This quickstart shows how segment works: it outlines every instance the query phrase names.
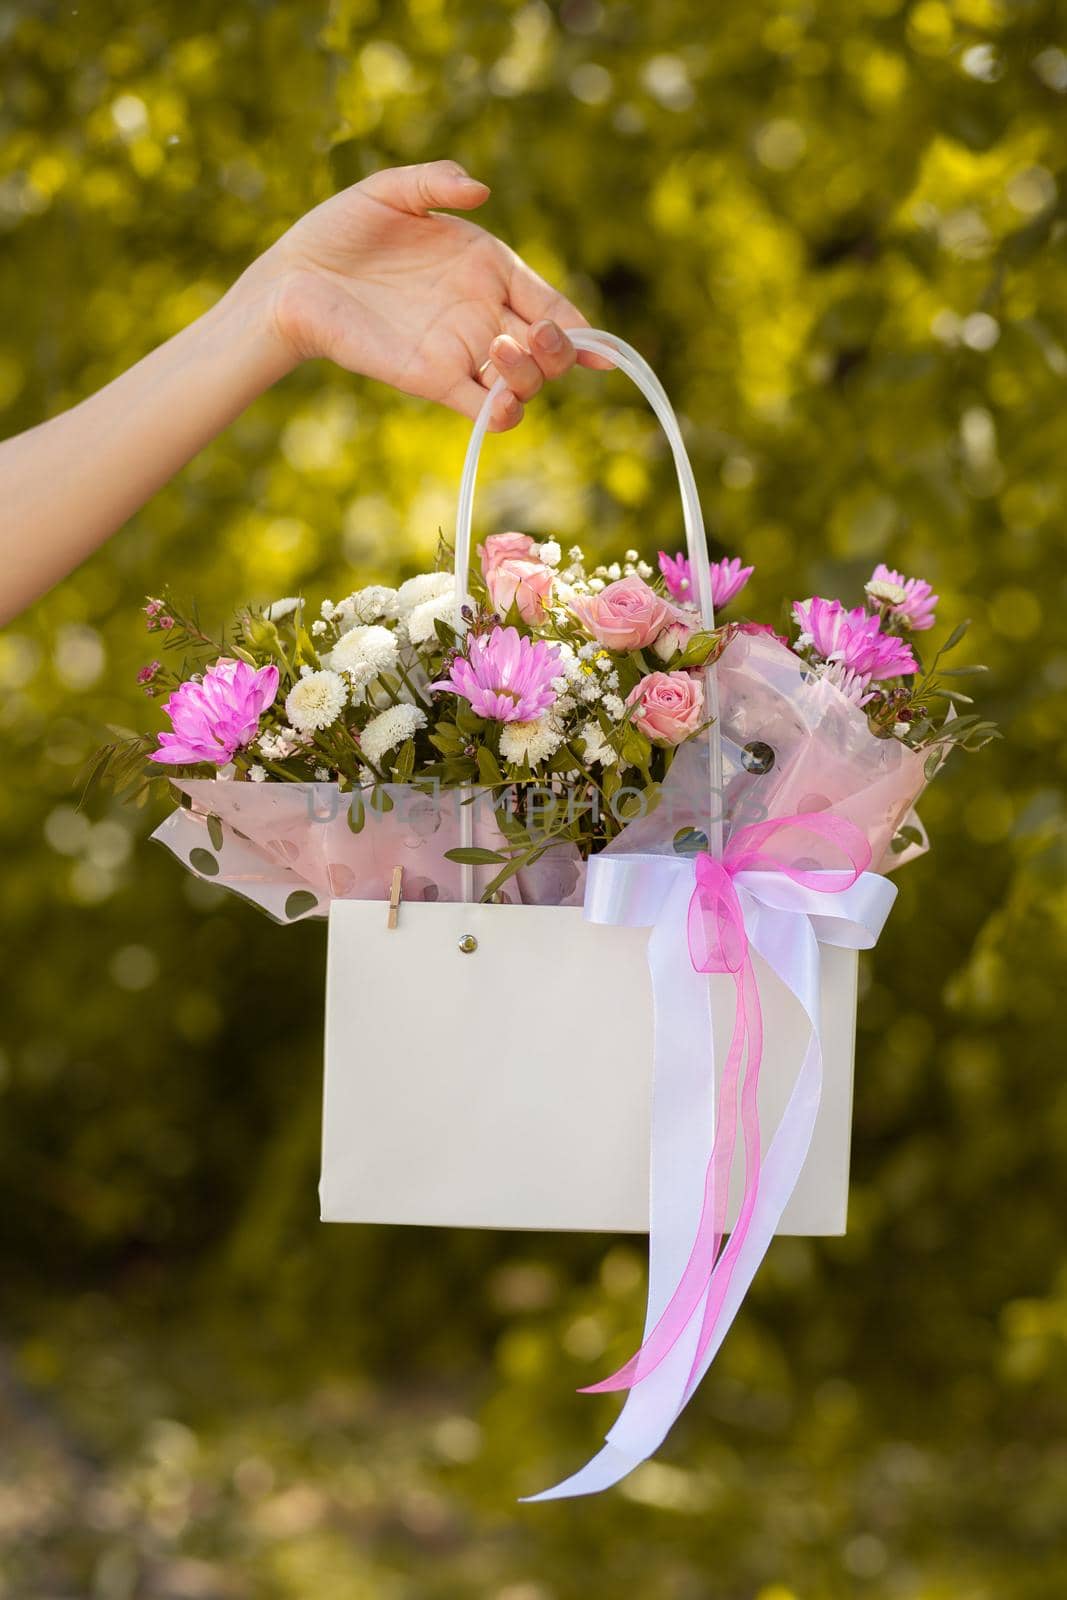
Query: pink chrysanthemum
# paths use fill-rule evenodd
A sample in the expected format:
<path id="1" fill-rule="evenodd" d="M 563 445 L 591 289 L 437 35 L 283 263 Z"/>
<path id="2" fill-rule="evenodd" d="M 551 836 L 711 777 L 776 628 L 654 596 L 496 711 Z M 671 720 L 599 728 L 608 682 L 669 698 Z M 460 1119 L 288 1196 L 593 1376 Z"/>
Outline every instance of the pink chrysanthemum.
<path id="1" fill-rule="evenodd" d="M 875 691 L 869 689 L 870 679 L 868 674 L 852 671 L 838 662 L 825 665 L 820 674 L 820 680 L 831 684 L 851 703 L 861 708 L 875 697 Z"/>
<path id="2" fill-rule="evenodd" d="M 712 599 L 716 609 L 723 607 L 739 593 L 755 570 L 752 566 L 742 568 L 740 558 L 725 558 L 711 565 Z M 693 583 L 689 559 L 683 553 L 673 558 L 661 550 L 659 554 L 659 567 L 669 592 L 675 600 L 695 605 L 700 602 Z"/>
<path id="3" fill-rule="evenodd" d="M 875 680 L 912 674 L 917 671 L 917 664 L 909 646 L 897 637 L 881 633 L 880 619 L 859 608 L 846 610 L 839 601 L 815 597 L 793 605 L 793 616 L 801 631 L 798 648 L 812 647 L 816 655 L 827 661 L 838 662 L 850 671 Z"/>
<path id="4" fill-rule="evenodd" d="M 210 762 L 220 767 L 230 761 L 237 749 L 249 743 L 257 734 L 260 716 L 273 702 L 278 689 L 279 671 L 273 664 L 257 670 L 244 661 L 221 657 L 204 675 L 202 681 L 186 681 L 162 705 L 175 731 L 159 734 L 159 748 L 148 757 L 157 763 L 180 765 Z"/>
<path id="5" fill-rule="evenodd" d="M 466 698 L 477 715 L 496 722 L 525 722 L 534 720 L 553 706 L 558 696 L 551 683 L 560 675 L 560 652 L 543 641 L 533 642 L 520 635 L 514 627 L 496 627 L 490 633 L 477 635 L 469 640 L 466 653 L 453 659 L 448 678 L 434 683 L 430 688 L 451 692 Z"/>
<path id="6" fill-rule="evenodd" d="M 914 632 L 931 628 L 935 621 L 935 611 L 939 598 L 927 581 L 916 578 L 906 578 L 898 572 L 890 569 L 883 563 L 878 563 L 872 575 L 871 582 L 895 585 L 904 590 L 904 599 L 888 606 L 889 613 Z"/>

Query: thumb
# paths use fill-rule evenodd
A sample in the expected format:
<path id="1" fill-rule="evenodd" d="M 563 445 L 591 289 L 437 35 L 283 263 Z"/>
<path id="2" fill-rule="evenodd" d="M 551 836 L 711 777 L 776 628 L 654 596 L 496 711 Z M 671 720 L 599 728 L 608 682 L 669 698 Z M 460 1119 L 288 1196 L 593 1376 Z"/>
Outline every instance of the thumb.
<path id="1" fill-rule="evenodd" d="M 383 170 L 365 179 L 361 186 L 371 197 L 398 210 L 415 215 L 425 215 L 431 208 L 471 209 L 481 205 L 490 193 L 488 186 L 469 176 L 459 163 L 448 159 Z"/>

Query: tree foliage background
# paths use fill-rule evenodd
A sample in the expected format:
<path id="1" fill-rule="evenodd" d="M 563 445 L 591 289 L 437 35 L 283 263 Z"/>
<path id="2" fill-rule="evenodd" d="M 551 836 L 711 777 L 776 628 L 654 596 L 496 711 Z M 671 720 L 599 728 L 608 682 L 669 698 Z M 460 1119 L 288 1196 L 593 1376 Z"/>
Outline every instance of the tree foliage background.
<path id="1" fill-rule="evenodd" d="M 515 1499 L 580 1464 L 616 1408 L 572 1391 L 630 1351 L 642 1309 L 643 1263 L 634 1240 L 321 1227 L 316 1218 L 323 927 L 275 928 L 145 844 L 155 817 L 76 803 L 76 772 L 108 724 L 159 725 L 133 676 L 149 652 L 138 607 L 167 582 L 220 623 L 234 603 L 304 590 L 315 599 L 415 569 L 449 523 L 467 429 L 463 420 L 316 364 L 261 399 L 96 558 L 0 637 L 4 973 L 0 1153 L 4 1454 L 0 1472 L 0 1595 L 107 1600 L 565 1599 L 626 1592 L 646 1599 L 1061 1596 L 1067 1581 L 1067 1274 L 1063 1259 L 1067 1101 L 1059 1007 L 1067 918 L 1063 870 L 1067 285 L 1063 270 L 1067 59 L 1057 7 L 1034 0 L 755 0 L 741 7 L 630 0 L 304 0 L 9 2 L 0 5 L 0 406 L 8 433 L 75 402 L 195 316 L 289 221 L 334 189 L 380 166 L 451 154 L 494 187 L 482 220 L 650 358 L 684 415 L 716 550 L 755 561 L 751 610 L 774 617 L 783 595 L 853 593 L 878 558 L 932 579 L 946 619 L 975 618 L 963 655 L 992 666 L 979 691 L 1007 738 L 974 758 L 955 757 L 923 807 L 935 848 L 901 876 L 899 906 L 863 980 L 850 1232 L 842 1241 L 779 1240 L 710 1377 L 658 1459 L 601 1500 L 527 1509 Z M 620 377 L 581 372 L 534 404 L 518 433 L 493 442 L 483 469 L 482 526 L 517 526 L 601 545 L 677 548 L 681 534 L 667 457 L 643 404 Z"/>

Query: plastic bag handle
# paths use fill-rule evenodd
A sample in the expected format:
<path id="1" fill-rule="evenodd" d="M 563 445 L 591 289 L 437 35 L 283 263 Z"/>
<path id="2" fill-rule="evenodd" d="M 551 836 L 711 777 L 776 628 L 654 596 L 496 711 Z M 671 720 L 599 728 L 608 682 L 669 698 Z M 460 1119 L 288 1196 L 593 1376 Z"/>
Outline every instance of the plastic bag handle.
<path id="1" fill-rule="evenodd" d="M 679 485 L 690 568 L 696 583 L 696 597 L 704 627 L 712 629 L 715 621 L 711 574 L 703 517 L 695 479 L 676 416 L 665 391 L 651 367 L 634 347 L 608 331 L 581 328 L 568 330 L 568 336 L 576 349 L 604 356 L 628 376 L 647 399 L 663 429 L 671 449 Z M 481 450 L 488 429 L 494 400 L 507 389 L 506 381 L 498 378 L 489 391 L 474 424 L 461 477 L 457 511 L 455 541 L 455 598 L 454 625 L 459 635 L 466 631 L 461 608 L 470 601 L 468 590 L 474 493 Z M 721 740 L 719 726 L 717 685 L 714 665 L 704 672 L 705 702 L 711 723 L 708 733 L 710 761 L 711 802 L 709 812 L 709 844 L 714 854 L 721 855 L 723 845 Z M 461 842 L 468 847 L 473 840 L 472 806 L 460 805 Z M 473 868 L 461 867 L 461 890 L 464 901 L 473 897 Z"/>
<path id="2" fill-rule="evenodd" d="M 681 494 L 688 558 L 696 583 L 696 597 L 705 628 L 714 627 L 714 604 L 704 524 L 695 479 L 676 416 L 660 380 L 637 350 L 617 336 L 598 329 L 573 329 L 567 334 L 576 348 L 604 356 L 628 375 L 645 396 L 661 424 L 671 448 Z M 498 378 L 488 393 L 473 428 L 463 468 L 457 510 L 455 548 L 456 603 L 455 626 L 460 633 L 465 629 L 460 609 L 468 602 L 467 583 L 470 562 L 474 491 L 482 445 L 488 429 L 494 399 L 508 388 L 505 381 Z"/>

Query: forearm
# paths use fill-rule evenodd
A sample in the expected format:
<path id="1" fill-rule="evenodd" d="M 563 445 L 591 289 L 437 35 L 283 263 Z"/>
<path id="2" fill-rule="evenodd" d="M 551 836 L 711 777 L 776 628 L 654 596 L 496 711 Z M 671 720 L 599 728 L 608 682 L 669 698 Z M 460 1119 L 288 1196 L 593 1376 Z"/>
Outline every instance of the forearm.
<path id="1" fill-rule="evenodd" d="M 28 432 L 0 443 L 0 623 L 6 622 L 87 557 L 252 401 L 295 363 L 273 327 L 268 299 L 239 282 L 214 308 L 93 396 Z"/>

